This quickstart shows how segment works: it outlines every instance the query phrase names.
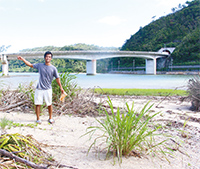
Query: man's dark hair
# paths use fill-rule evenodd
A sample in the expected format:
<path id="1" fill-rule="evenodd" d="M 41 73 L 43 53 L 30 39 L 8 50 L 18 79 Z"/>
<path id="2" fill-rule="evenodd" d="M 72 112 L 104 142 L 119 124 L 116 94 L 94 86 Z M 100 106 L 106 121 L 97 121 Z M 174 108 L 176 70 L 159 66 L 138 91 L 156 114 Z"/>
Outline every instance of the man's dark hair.
<path id="1" fill-rule="evenodd" d="M 45 51 L 44 58 L 45 58 L 47 54 L 51 54 L 51 58 L 53 58 L 53 54 L 49 51 L 47 51 L 46 53 Z"/>

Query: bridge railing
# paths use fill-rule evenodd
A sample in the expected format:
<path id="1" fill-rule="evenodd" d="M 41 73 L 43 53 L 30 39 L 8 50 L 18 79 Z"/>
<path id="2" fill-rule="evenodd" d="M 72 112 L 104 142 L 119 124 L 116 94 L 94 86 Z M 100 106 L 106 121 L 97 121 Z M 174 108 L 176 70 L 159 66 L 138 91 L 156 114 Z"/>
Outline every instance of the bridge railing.
<path id="1" fill-rule="evenodd" d="M 119 67 L 110 68 L 111 71 L 130 71 L 141 70 L 145 70 L 145 66 L 142 66 L 138 67 L 121 67 L 117 68 Z"/>
<path id="2" fill-rule="evenodd" d="M 181 65 L 179 66 L 169 66 L 170 70 L 171 68 L 174 69 L 194 69 L 199 68 L 200 70 L 200 65 Z"/>

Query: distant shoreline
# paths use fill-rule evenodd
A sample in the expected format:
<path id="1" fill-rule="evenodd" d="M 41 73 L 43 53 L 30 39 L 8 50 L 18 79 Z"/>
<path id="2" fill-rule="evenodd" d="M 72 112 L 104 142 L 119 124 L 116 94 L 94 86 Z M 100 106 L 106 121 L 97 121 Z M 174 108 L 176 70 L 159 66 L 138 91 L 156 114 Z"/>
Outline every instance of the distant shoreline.
<path id="1" fill-rule="evenodd" d="M 200 75 L 200 71 L 177 71 L 167 72 L 161 71 L 157 71 L 157 73 L 155 74 L 160 75 Z M 146 75 L 144 71 L 111 71 L 107 73 L 99 73 L 102 74 L 131 74 Z M 12 75 L 12 77 L 16 76 L 17 77 L 27 77 L 31 75 Z M 2 74 L 0 74 L 0 78 L 5 78 L 10 77 L 9 73 L 7 76 L 2 76 Z M 9 72 L 12 73 L 36 73 L 34 72 Z M 78 72 L 78 74 L 85 74 L 82 72 Z M 76 71 L 75 73 L 77 73 Z M 97 74 L 99 74 L 98 72 Z"/>
<path id="2" fill-rule="evenodd" d="M 156 75 L 157 74 L 161 74 L 165 75 L 163 74 L 168 75 L 197 75 L 199 74 L 200 76 L 200 71 L 179 71 L 165 72 L 157 71 Z M 144 71 L 112 71 L 110 72 L 108 73 L 110 74 L 145 74 Z"/>

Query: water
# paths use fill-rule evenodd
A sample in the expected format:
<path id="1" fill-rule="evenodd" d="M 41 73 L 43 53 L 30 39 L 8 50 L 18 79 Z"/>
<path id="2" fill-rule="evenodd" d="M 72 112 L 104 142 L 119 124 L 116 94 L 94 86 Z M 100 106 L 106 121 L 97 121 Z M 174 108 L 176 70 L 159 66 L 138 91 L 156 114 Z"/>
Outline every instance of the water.
<path id="1" fill-rule="evenodd" d="M 83 74 L 78 74 L 77 77 L 76 81 L 79 86 L 83 88 L 93 88 L 94 86 L 98 86 L 102 88 L 133 88 L 154 89 L 174 89 L 178 87 L 180 89 L 186 89 L 187 83 L 190 78 L 192 78 L 192 75 L 144 75 L 122 74 L 98 74 L 94 76 L 86 76 L 88 75 L 81 73 Z M 13 89 L 17 88 L 20 83 L 24 85 L 29 84 L 32 80 L 34 83 L 34 85 L 36 85 L 38 81 L 39 76 L 38 73 L 9 73 L 9 77 L 1 77 L 0 80 L 0 88 L 11 87 L 9 88 Z"/>

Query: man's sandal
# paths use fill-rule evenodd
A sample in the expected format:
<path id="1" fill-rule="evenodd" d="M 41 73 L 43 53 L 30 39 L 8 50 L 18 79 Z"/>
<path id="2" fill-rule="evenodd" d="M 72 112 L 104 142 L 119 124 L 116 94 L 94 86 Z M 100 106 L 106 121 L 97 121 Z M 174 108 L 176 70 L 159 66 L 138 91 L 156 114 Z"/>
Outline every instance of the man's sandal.
<path id="1" fill-rule="evenodd" d="M 52 119 L 50 119 L 47 121 L 51 124 L 55 123 L 56 122 Z"/>
<path id="2" fill-rule="evenodd" d="M 42 123 L 41 120 L 37 120 L 36 122 L 37 124 L 41 124 Z"/>

